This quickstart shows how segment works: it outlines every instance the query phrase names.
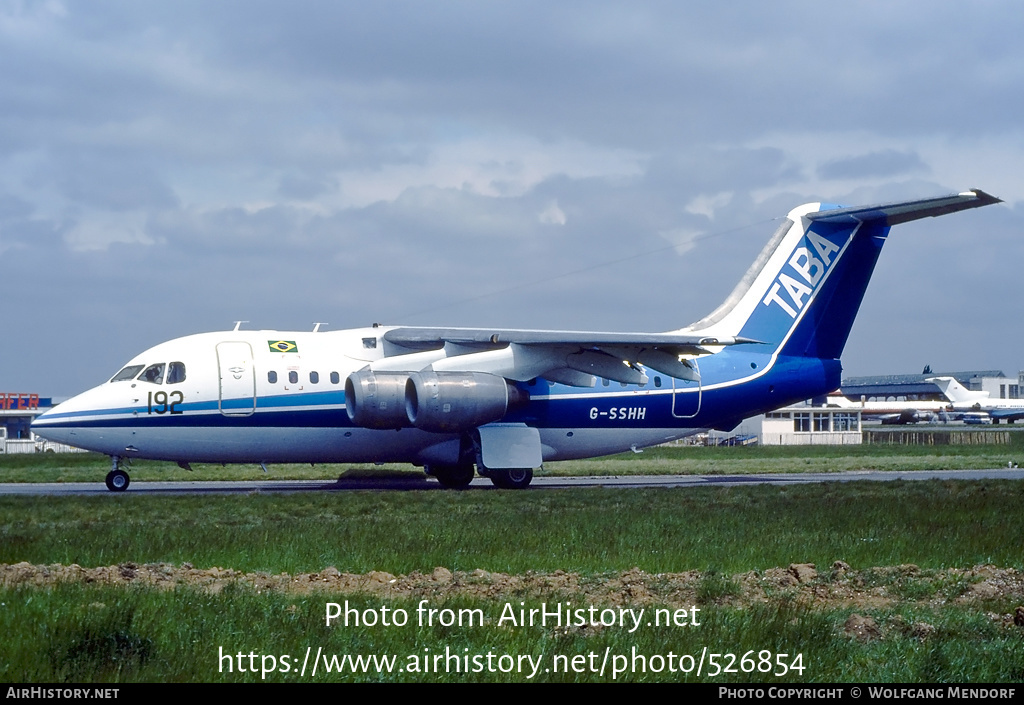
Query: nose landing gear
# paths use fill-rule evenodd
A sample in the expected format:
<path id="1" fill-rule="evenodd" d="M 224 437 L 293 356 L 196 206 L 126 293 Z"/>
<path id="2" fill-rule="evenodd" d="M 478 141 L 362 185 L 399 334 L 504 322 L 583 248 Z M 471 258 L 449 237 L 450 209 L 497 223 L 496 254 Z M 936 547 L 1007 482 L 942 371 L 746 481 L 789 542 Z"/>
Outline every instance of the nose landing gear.
<path id="1" fill-rule="evenodd" d="M 131 482 L 128 473 L 121 468 L 121 458 L 118 456 L 111 456 L 112 464 L 112 468 L 105 478 L 105 482 L 107 489 L 113 492 L 122 492 L 126 490 Z"/>

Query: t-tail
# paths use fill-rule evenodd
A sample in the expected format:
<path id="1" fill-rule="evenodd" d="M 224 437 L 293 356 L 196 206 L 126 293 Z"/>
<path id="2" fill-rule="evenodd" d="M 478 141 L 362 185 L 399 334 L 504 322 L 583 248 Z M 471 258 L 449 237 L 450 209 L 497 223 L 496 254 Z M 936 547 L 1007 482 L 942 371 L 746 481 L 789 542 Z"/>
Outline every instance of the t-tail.
<path id="1" fill-rule="evenodd" d="M 979 401 L 989 399 L 989 393 L 982 391 L 973 391 L 963 387 L 954 377 L 931 377 L 924 380 L 936 384 L 945 397 L 953 404 L 968 404 Z"/>
<path id="2" fill-rule="evenodd" d="M 806 204 L 792 210 L 728 299 L 710 315 L 682 330 L 720 338 L 753 339 L 769 346 L 762 350 L 778 355 L 838 360 L 846 343 L 879 254 L 892 225 L 997 203 L 1002 201 L 977 189 L 944 197 L 851 208 L 818 203 Z"/>

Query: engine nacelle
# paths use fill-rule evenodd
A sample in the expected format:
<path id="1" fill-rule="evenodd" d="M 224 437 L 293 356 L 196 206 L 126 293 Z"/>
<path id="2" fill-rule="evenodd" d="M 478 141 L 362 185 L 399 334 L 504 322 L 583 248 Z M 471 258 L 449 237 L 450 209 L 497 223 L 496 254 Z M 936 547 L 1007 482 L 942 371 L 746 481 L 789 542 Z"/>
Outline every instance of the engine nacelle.
<path id="1" fill-rule="evenodd" d="M 503 377 L 481 372 L 437 372 L 427 370 L 409 374 L 405 395 L 405 408 L 408 421 L 414 426 L 422 430 L 439 433 L 461 432 L 502 419 L 510 409 L 528 400 L 527 395 L 507 382 Z"/>
<path id="2" fill-rule="evenodd" d="M 362 427 L 374 429 L 394 429 L 408 427 L 410 423 L 406 414 L 406 384 L 410 376 L 403 372 L 374 372 L 365 368 L 348 376 L 345 385 L 346 411 L 351 423 Z"/>

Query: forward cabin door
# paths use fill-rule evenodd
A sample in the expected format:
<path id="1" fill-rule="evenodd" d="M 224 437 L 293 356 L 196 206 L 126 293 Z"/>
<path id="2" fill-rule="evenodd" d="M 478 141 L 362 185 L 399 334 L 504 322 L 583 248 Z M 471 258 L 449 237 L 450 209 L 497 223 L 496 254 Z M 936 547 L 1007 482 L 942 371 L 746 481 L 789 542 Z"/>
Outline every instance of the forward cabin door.
<path id="1" fill-rule="evenodd" d="M 224 416 L 248 416 L 255 412 L 255 373 L 251 346 L 245 342 L 221 342 L 216 347 L 219 371 L 219 409 Z"/>

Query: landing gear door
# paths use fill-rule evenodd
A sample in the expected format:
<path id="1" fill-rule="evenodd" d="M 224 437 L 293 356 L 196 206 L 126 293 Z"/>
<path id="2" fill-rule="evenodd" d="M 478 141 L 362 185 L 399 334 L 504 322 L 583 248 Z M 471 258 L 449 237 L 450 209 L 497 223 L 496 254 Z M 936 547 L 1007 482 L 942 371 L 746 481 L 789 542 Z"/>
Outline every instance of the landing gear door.
<path id="1" fill-rule="evenodd" d="M 700 410 L 702 395 L 702 386 L 696 361 L 694 359 L 693 364 L 697 374 L 697 380 L 695 381 L 673 378 L 673 392 L 672 413 L 675 418 L 682 419 L 688 419 L 696 417 Z"/>
<path id="2" fill-rule="evenodd" d="M 251 346 L 245 342 L 222 342 L 216 346 L 219 371 L 219 409 L 224 416 L 248 416 L 255 412 L 255 373 Z"/>
<path id="3" fill-rule="evenodd" d="M 477 428 L 480 441 L 480 464 L 487 469 L 526 468 L 536 468 L 541 466 L 543 462 L 540 435 L 538 429 L 519 424 L 491 424 Z"/>

